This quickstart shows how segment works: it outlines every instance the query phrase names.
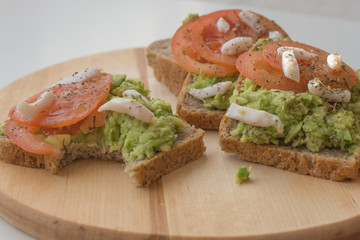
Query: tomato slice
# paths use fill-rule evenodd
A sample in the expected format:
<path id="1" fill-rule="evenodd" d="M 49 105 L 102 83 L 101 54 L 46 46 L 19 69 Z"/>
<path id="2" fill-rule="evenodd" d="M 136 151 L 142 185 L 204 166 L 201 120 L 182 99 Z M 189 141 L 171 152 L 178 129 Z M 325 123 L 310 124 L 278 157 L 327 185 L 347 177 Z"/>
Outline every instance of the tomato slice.
<path id="1" fill-rule="evenodd" d="M 221 54 L 221 48 L 224 43 L 236 37 L 249 37 L 253 39 L 254 43 L 261 37 L 268 37 L 269 31 L 279 31 L 284 36 L 288 36 L 282 28 L 272 21 L 263 16 L 253 12 L 250 12 L 256 15 L 260 22 L 264 25 L 267 30 L 266 32 L 259 34 L 251 27 L 242 21 L 238 14 L 243 10 L 237 9 L 233 9 L 229 10 L 224 10 L 215 12 L 202 16 L 195 22 L 191 33 L 192 45 L 202 58 L 212 62 L 229 66 L 235 66 L 237 57 L 247 51 L 242 51 L 235 55 Z M 225 20 L 230 24 L 230 29 L 225 33 L 218 31 L 217 22 L 221 16 Z"/>
<path id="2" fill-rule="evenodd" d="M 37 154 L 51 154 L 60 150 L 52 145 L 42 141 L 44 137 L 42 134 L 36 134 L 36 132 L 39 132 L 39 128 L 35 127 L 27 126 L 17 122 L 13 119 L 9 119 L 6 123 L 4 128 L 5 132 L 12 140 L 16 144 L 25 151 Z"/>
<path id="3" fill-rule="evenodd" d="M 317 56 L 309 60 L 298 60 L 301 81 L 307 86 L 307 82 L 315 78 L 319 78 L 325 85 L 335 88 L 348 88 L 355 84 L 357 80 L 357 76 L 354 70 L 344 63 L 342 67 L 339 71 L 333 71 L 327 64 L 327 57 L 329 53 L 320 49 L 313 47 L 309 45 L 297 42 L 283 41 L 273 42 L 269 43 L 264 47 L 263 51 L 263 55 L 267 62 L 272 66 L 282 71 L 282 56 L 277 53 L 277 49 L 282 46 L 285 46 L 301 48 L 309 52 L 317 54 Z"/>
<path id="4" fill-rule="evenodd" d="M 106 116 L 106 112 L 98 112 L 96 108 L 89 116 L 83 120 L 79 122 L 72 125 L 56 128 L 42 128 L 24 125 L 12 119 L 8 120 L 4 128 L 6 133 L 13 141 L 17 145 L 24 150 L 36 154 L 50 154 L 54 153 L 60 150 L 54 146 L 43 141 L 44 137 L 56 134 L 65 134 L 74 135 L 80 131 L 80 129 L 84 129 L 88 130 L 94 127 L 101 127 L 105 125 Z"/>
<path id="5" fill-rule="evenodd" d="M 29 121 L 16 111 L 16 105 L 9 111 L 9 117 L 17 121 L 26 125 L 47 128 L 56 128 L 73 125 L 87 117 L 99 104 L 105 100 L 109 92 L 112 79 L 112 75 L 103 73 L 100 78 L 96 78 L 71 84 L 57 85 L 46 90 L 45 91 L 52 91 L 56 97 L 53 103 L 48 107 L 37 113 L 33 120 Z M 35 102 L 44 91 L 26 100 L 29 103 Z"/>
<path id="6" fill-rule="evenodd" d="M 172 46 L 172 52 L 175 59 L 180 66 L 187 70 L 187 71 L 204 75 L 215 76 L 227 76 L 232 75 L 238 73 L 236 68 L 217 64 L 211 63 L 200 57 L 193 47 L 191 40 L 191 33 L 194 22 L 196 22 L 198 18 L 196 18 L 184 24 L 177 30 L 172 39 L 171 48 Z"/>
<path id="7" fill-rule="evenodd" d="M 240 55 L 236 63 L 237 68 L 242 75 L 251 80 L 255 83 L 263 87 L 270 89 L 276 89 L 288 91 L 293 91 L 296 93 L 303 92 L 307 90 L 304 86 L 304 84 L 298 83 L 286 77 L 285 76 L 282 71 L 275 68 L 270 65 L 264 58 L 262 52 L 255 51 L 257 52 L 248 52 Z"/>
<path id="8" fill-rule="evenodd" d="M 101 127 L 105 125 L 106 119 L 106 111 L 100 112 L 97 111 L 98 109 L 98 106 L 91 114 L 84 119 L 76 123 L 69 126 L 65 126 L 56 128 L 42 128 L 40 129 L 43 134 L 47 136 L 49 135 L 60 134 L 66 134 L 73 135 L 77 134 L 82 129 L 85 133 L 91 130 L 96 127 Z"/>

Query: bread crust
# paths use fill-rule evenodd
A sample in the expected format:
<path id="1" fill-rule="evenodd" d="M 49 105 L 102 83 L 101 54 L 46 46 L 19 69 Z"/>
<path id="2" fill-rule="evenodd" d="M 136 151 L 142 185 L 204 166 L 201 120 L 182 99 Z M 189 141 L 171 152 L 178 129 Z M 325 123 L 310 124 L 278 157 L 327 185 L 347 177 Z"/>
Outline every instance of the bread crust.
<path id="1" fill-rule="evenodd" d="M 184 81 L 188 73 L 188 72 L 177 64 L 172 54 L 171 47 L 171 38 L 156 41 L 149 45 L 146 49 L 146 54 L 149 67 L 150 65 L 153 69 L 154 75 L 156 79 L 163 83 L 175 96 L 178 96 Z"/>
<path id="2" fill-rule="evenodd" d="M 62 168 L 70 164 L 77 159 L 88 158 L 93 158 L 101 160 L 106 160 L 117 161 L 125 165 L 125 171 L 130 175 L 137 186 L 148 186 L 162 176 L 182 166 L 190 161 L 195 160 L 201 156 L 205 150 L 203 139 L 205 132 L 192 126 L 188 125 L 185 128 L 179 131 L 177 139 L 172 150 L 168 152 L 162 152 L 158 153 L 152 158 L 148 160 L 139 160 L 126 163 L 120 151 L 112 151 L 107 147 L 99 144 L 90 146 L 78 143 L 72 143 L 64 149 L 54 154 L 40 155 L 42 154 L 33 154 L 26 151 L 17 146 L 8 136 L 0 136 L 0 160 L 4 162 L 14 164 L 25 167 L 36 168 L 44 168 L 51 173 L 56 174 L 60 172 Z"/>
<path id="3" fill-rule="evenodd" d="M 193 78 L 191 73 L 189 73 L 186 78 L 180 93 L 178 97 L 177 106 L 177 112 L 178 116 L 188 123 L 195 126 L 195 127 L 210 130 L 218 130 L 221 120 L 225 113 L 225 110 L 211 109 L 205 107 L 202 101 L 194 97 L 188 93 L 187 89 L 189 84 L 191 84 Z"/>

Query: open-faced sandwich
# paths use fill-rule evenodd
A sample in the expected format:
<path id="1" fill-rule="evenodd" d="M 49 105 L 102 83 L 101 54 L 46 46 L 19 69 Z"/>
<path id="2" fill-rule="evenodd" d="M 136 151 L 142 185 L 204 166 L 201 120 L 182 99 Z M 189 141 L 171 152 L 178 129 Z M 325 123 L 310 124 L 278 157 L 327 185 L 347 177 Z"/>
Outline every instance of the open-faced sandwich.
<path id="1" fill-rule="evenodd" d="M 170 105 L 157 98 L 152 99 L 148 98 L 149 91 L 140 80 L 129 79 L 124 75 L 114 75 L 103 73 L 98 69 L 91 68 L 77 73 L 58 82 L 51 87 L 16 105 L 9 112 L 10 119 L 0 124 L 0 160 L 6 162 L 34 168 L 44 168 L 52 173 L 58 173 L 61 169 L 75 160 L 82 158 L 92 158 L 118 161 L 125 164 L 125 170 L 138 186 L 147 186 L 160 177 L 192 160 L 199 158 L 205 150 L 203 141 L 204 131 L 191 126 L 185 123 L 173 113 Z"/>
<path id="2" fill-rule="evenodd" d="M 213 12 L 204 16 L 191 15 L 176 32 L 171 40 L 172 60 L 171 53 L 164 54 L 165 50 L 169 51 L 170 47 L 163 47 L 171 42 L 167 40 L 158 41 L 148 47 L 148 57 L 150 65 L 154 68 L 155 76 L 162 80 L 168 78 L 168 85 L 173 84 L 179 86 L 178 82 L 184 82 L 178 98 L 177 112 L 183 120 L 200 128 L 217 130 L 225 111 L 230 106 L 229 99 L 234 89 L 239 73 L 235 66 L 236 61 L 239 55 L 249 50 L 260 41 L 270 41 L 287 37 L 286 33 L 276 23 L 257 13 L 245 10 L 233 9 Z M 183 72 L 179 73 L 179 66 L 189 72 L 185 80 Z M 160 48 L 156 55 L 156 47 Z M 161 66 L 166 64 L 166 68 Z M 177 73 L 178 78 L 174 77 Z M 159 71 L 162 69 L 167 71 Z"/>
<path id="3" fill-rule="evenodd" d="M 266 44 L 261 51 L 248 52 L 241 55 L 237 60 L 236 66 L 241 74 L 233 95 L 230 100 L 231 104 L 220 125 L 220 144 L 223 151 L 238 154 L 242 159 L 267 165 L 294 172 L 337 181 L 357 178 L 359 169 L 360 131 L 360 85 L 356 72 L 342 61 L 341 57 L 337 54 L 330 54 L 320 49 L 301 43 L 289 41 L 279 41 Z"/>

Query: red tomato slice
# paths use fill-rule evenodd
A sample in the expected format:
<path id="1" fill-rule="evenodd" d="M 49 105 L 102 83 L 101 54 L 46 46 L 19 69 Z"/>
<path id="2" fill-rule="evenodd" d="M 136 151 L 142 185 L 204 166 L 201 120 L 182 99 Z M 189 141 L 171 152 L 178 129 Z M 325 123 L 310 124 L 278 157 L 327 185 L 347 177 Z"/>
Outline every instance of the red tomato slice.
<path id="1" fill-rule="evenodd" d="M 77 133 L 82 128 L 89 130 L 89 128 L 96 127 L 101 127 L 105 125 L 106 116 L 106 112 L 98 112 L 96 108 L 89 116 L 83 120 L 75 124 L 68 126 L 56 128 L 42 128 L 29 126 L 19 123 L 12 119 L 8 120 L 5 126 L 5 132 L 13 141 L 13 142 L 26 151 L 36 154 L 50 154 L 54 153 L 60 150 L 54 146 L 43 141 L 44 136 L 47 136 L 57 134 L 68 134 L 73 135 Z"/>
<path id="2" fill-rule="evenodd" d="M 35 127 L 27 126 L 17 122 L 13 119 L 9 119 L 6 123 L 4 128 L 6 133 L 12 140 L 16 144 L 21 148 L 28 152 L 39 154 L 51 154 L 60 150 L 52 145 L 42 141 L 43 135 L 34 133 L 39 132 L 39 128 Z"/>
<path id="3" fill-rule="evenodd" d="M 348 88 L 355 84 L 357 80 L 357 76 L 354 70 L 344 63 L 341 70 L 337 71 L 333 71 L 327 64 L 327 56 L 330 54 L 320 49 L 304 44 L 296 42 L 284 41 L 280 41 L 278 42 L 272 42 L 266 45 L 263 50 L 263 55 L 267 62 L 276 68 L 282 71 L 282 56 L 277 53 L 277 49 L 282 46 L 287 46 L 301 48 L 309 52 L 317 54 L 318 57 L 313 58 L 309 60 L 298 60 L 301 80 L 307 87 L 307 82 L 315 78 L 319 78 L 325 85 L 335 88 Z"/>
<path id="4" fill-rule="evenodd" d="M 88 132 L 97 127 L 101 127 L 105 125 L 106 121 L 106 111 L 100 112 L 98 112 L 98 108 L 95 109 L 87 118 L 83 120 L 81 126 L 80 124 L 80 129 L 84 131 L 82 132 Z M 100 108 L 100 105 L 99 106 Z"/>
<path id="5" fill-rule="evenodd" d="M 98 105 L 105 100 L 109 92 L 112 79 L 112 75 L 108 74 L 102 74 L 100 78 L 95 78 L 93 79 L 71 84 L 57 85 L 45 91 L 51 90 L 56 97 L 53 103 L 48 107 L 37 113 L 33 120 L 29 121 L 16 111 L 16 106 L 11 109 L 9 113 L 9 117 L 17 121 L 26 125 L 47 128 L 55 128 L 72 125 L 86 118 Z M 35 102 L 44 91 L 28 99 L 26 102 L 30 103 Z"/>
<path id="6" fill-rule="evenodd" d="M 200 56 L 207 60 L 212 62 L 229 66 L 235 66 L 237 57 L 247 51 L 242 51 L 235 55 L 221 54 L 221 48 L 224 43 L 236 37 L 251 37 L 255 43 L 260 37 L 268 37 L 269 31 L 279 31 L 283 36 L 287 36 L 284 30 L 274 22 L 257 13 L 251 12 L 257 16 L 259 20 L 265 27 L 267 31 L 259 35 L 256 31 L 240 19 L 239 14 L 242 10 L 238 9 L 234 9 L 230 10 L 226 10 L 214 12 L 200 17 L 194 24 L 191 34 L 192 44 L 193 46 Z M 223 18 L 230 24 L 230 30 L 225 33 L 218 31 L 217 22 L 221 16 Z"/>
<path id="7" fill-rule="evenodd" d="M 237 69 L 234 67 L 230 67 L 222 65 L 211 63 L 201 58 L 198 54 L 194 49 L 192 45 L 191 38 L 191 33 L 194 22 L 198 19 L 194 19 L 182 25 L 177 31 L 173 37 L 171 45 L 173 55 L 178 64 L 185 69 L 190 72 L 206 75 L 213 76 L 227 76 L 232 75 L 237 73 Z"/>
<path id="8" fill-rule="evenodd" d="M 307 88 L 304 88 L 304 85 L 296 82 L 286 77 L 283 72 L 271 66 L 264 58 L 262 52 L 259 52 L 248 52 L 240 55 L 236 63 L 237 68 L 242 75 L 251 80 L 255 83 L 263 87 L 270 89 L 276 89 L 288 91 L 293 91 L 296 93 L 303 92 L 307 90 Z"/>
<path id="9" fill-rule="evenodd" d="M 60 134 L 65 134 L 74 135 L 78 133 L 81 129 L 88 131 L 95 127 L 101 127 L 105 125 L 106 119 L 106 111 L 100 112 L 97 111 L 98 109 L 98 106 L 91 114 L 84 119 L 72 125 L 55 128 L 42 128 L 40 129 L 43 134 L 47 136 L 49 135 Z"/>

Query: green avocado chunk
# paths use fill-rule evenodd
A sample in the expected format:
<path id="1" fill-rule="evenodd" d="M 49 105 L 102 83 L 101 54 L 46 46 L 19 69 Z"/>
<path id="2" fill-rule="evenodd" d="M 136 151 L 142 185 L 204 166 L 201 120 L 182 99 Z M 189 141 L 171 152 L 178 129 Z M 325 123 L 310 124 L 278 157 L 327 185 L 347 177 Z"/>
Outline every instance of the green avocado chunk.
<path id="1" fill-rule="evenodd" d="M 252 168 L 250 165 L 249 168 L 243 165 L 239 167 L 237 172 L 236 175 L 236 183 L 239 183 L 240 184 L 248 180 L 249 180 L 250 173 Z"/>

